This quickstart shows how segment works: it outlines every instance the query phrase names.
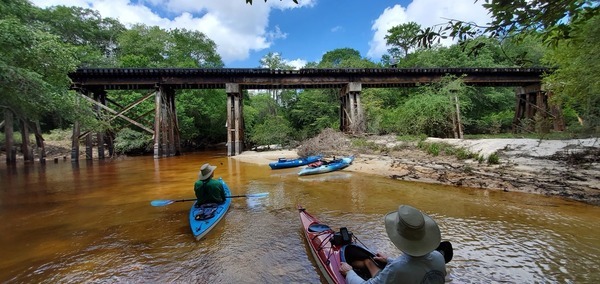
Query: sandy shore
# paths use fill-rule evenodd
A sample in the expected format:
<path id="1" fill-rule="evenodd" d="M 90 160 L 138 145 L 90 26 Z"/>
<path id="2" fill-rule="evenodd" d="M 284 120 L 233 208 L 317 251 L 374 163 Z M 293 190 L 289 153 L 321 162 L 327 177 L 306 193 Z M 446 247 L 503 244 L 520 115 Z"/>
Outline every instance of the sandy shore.
<path id="1" fill-rule="evenodd" d="M 600 138 L 563 140 L 511 139 L 472 139 L 466 140 L 429 138 L 424 142 L 448 144 L 466 149 L 472 153 L 476 153 L 485 158 L 495 153 L 499 158 L 499 164 L 488 164 L 474 159 L 460 160 L 454 156 L 444 155 L 433 156 L 421 150 L 413 144 L 397 141 L 395 136 L 372 136 L 367 139 L 385 151 L 377 152 L 351 148 L 338 152 L 334 151 L 336 156 L 355 155 L 354 164 L 343 170 L 383 176 L 394 179 L 419 182 L 434 183 L 493 190 L 514 191 L 556 196 L 600 206 Z M 246 162 L 266 165 L 281 157 L 290 158 L 298 157 L 296 150 L 270 150 L 268 151 L 247 151 L 231 158 Z M 46 148 L 48 159 L 67 159 L 70 155 L 70 141 L 54 142 L 48 140 Z M 83 147 L 80 152 L 82 159 L 86 156 Z M 4 153 L 0 153 L 0 160 L 6 160 Z M 23 159 L 22 155 L 16 159 Z"/>
<path id="2" fill-rule="evenodd" d="M 414 147 L 405 148 L 384 154 L 351 153 L 355 156 L 354 164 L 344 170 L 384 176 L 395 179 L 469 187 L 494 190 L 515 191 L 558 196 L 600 206 L 600 165 L 597 154 L 600 150 L 600 139 L 547 140 L 525 139 L 479 139 L 469 140 L 428 138 L 426 142 L 441 142 L 464 148 L 486 158 L 495 152 L 499 157 L 499 164 L 488 165 L 473 159 L 460 160 L 452 156 L 432 156 Z M 251 163 L 267 165 L 281 157 L 290 158 L 298 158 L 296 150 L 273 150 L 271 151 L 247 151 L 232 158 Z M 391 149 L 397 142 L 383 139 L 375 142 Z M 589 151 L 595 153 L 590 157 Z M 345 155 L 348 153 L 341 153 L 337 156 Z"/>

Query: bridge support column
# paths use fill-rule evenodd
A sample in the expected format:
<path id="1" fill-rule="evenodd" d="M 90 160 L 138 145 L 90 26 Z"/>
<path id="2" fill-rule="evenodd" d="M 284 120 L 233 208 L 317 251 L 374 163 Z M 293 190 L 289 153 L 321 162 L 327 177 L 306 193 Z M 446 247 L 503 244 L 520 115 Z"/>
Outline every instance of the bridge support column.
<path id="1" fill-rule="evenodd" d="M 103 131 L 96 133 L 97 137 L 97 143 L 98 159 L 105 159 L 105 133 L 106 132 Z M 106 105 L 106 92 L 105 90 L 101 90 L 97 92 L 94 92 L 94 99 L 97 103 L 98 104 Z M 102 113 L 101 109 L 98 105 L 94 105 L 95 111 L 100 119 L 102 118 Z"/>
<path id="2" fill-rule="evenodd" d="M 551 128 L 556 131 L 563 131 L 565 127 L 564 117 L 560 108 L 556 106 L 550 106 L 548 101 L 552 94 L 552 92 L 544 90 L 540 84 L 527 86 L 515 88 L 516 104 L 515 116 L 513 120 L 513 132 L 532 131 L 548 132 Z"/>
<path id="3" fill-rule="evenodd" d="M 177 116 L 176 106 L 175 99 L 175 89 L 168 89 L 168 99 L 169 103 L 171 127 L 170 128 L 170 142 L 172 140 L 170 153 L 177 156 L 181 154 L 181 144 L 179 126 Z"/>
<path id="4" fill-rule="evenodd" d="M 179 138 L 179 133 L 175 110 L 174 90 L 160 86 L 156 88 L 155 97 L 155 111 L 154 134 L 154 158 L 157 159 L 163 157 L 174 156 L 180 151 Z"/>
<path id="5" fill-rule="evenodd" d="M 243 136 L 244 138 L 243 129 L 242 93 L 241 95 L 239 84 L 230 83 L 226 84 L 227 102 L 227 121 L 226 125 L 227 129 L 227 152 L 228 156 L 240 155 L 243 150 Z"/>
<path id="6" fill-rule="evenodd" d="M 341 89 L 340 94 L 340 130 L 347 133 L 364 133 L 366 124 L 360 101 L 360 95 L 362 87 L 361 82 L 350 82 L 348 85 Z"/>
<path id="7" fill-rule="evenodd" d="M 73 128 L 71 146 L 71 162 L 74 163 L 78 163 L 79 161 L 79 144 L 80 128 L 80 124 L 79 120 L 75 120 L 73 124 Z M 78 89 L 78 92 L 80 96 L 76 97 L 76 104 L 78 108 L 80 104 L 80 98 L 83 97 L 87 97 L 87 90 L 83 89 Z"/>
<path id="8" fill-rule="evenodd" d="M 162 101 L 161 97 L 162 93 L 159 87 L 154 93 L 155 97 L 155 112 L 154 127 L 154 131 L 153 140 L 154 138 L 153 155 L 154 159 L 159 159 L 162 153 L 161 148 L 161 131 Z"/>

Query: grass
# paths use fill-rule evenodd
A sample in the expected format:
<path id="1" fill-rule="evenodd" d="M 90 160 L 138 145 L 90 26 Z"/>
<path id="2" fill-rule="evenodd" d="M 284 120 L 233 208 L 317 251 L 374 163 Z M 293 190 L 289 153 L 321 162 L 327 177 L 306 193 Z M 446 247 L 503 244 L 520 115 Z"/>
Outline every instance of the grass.
<path id="1" fill-rule="evenodd" d="M 491 165 L 492 164 L 499 164 L 499 157 L 497 153 L 495 152 L 491 154 L 490 154 L 487 159 L 487 163 Z"/>
<path id="2" fill-rule="evenodd" d="M 18 131 L 14 131 L 13 134 L 13 143 L 16 144 L 22 144 L 22 134 Z M 6 137 L 4 134 L 4 132 L 2 132 L 0 136 L 0 144 L 5 144 Z M 33 134 L 30 134 L 29 136 L 30 140 L 35 142 L 35 138 Z"/>
<path id="3" fill-rule="evenodd" d="M 398 141 L 405 142 L 415 142 L 424 141 L 428 136 L 424 134 L 420 134 L 422 135 L 402 135 L 396 136 L 396 140 Z"/>
<path id="4" fill-rule="evenodd" d="M 50 131 L 50 133 L 43 134 L 45 140 L 54 141 L 70 141 L 73 133 L 71 129 L 54 129 Z"/>
<path id="5" fill-rule="evenodd" d="M 417 145 L 418 148 L 424 151 L 433 156 L 437 156 L 443 154 L 450 156 L 454 156 L 460 160 L 471 159 L 477 159 L 481 163 L 484 158 L 476 153 L 473 153 L 464 148 L 455 146 L 445 143 L 439 143 L 437 142 L 431 143 L 423 141 L 420 141 Z M 498 157 L 496 153 L 496 162 Z"/>
<path id="6" fill-rule="evenodd" d="M 367 139 L 362 138 L 358 138 L 356 139 L 352 139 L 350 144 L 354 147 L 366 150 L 368 150 L 376 152 L 384 152 L 388 150 L 386 146 L 384 145 L 378 144 L 372 141 L 368 141 Z"/>
<path id="7" fill-rule="evenodd" d="M 44 140 L 49 141 L 70 141 L 72 134 L 72 130 L 66 129 L 55 129 L 50 131 L 50 133 L 46 133 L 42 134 L 44 138 Z M 22 135 L 20 131 L 14 131 L 13 136 L 14 144 L 22 144 Z M 0 132 L 0 144 L 5 144 L 6 137 L 3 132 Z M 29 139 L 31 143 L 35 143 L 35 134 L 29 134 Z"/>
<path id="8" fill-rule="evenodd" d="M 45 141 L 70 141 L 72 134 L 72 130 L 68 129 L 55 129 L 50 131 L 50 133 L 44 133 L 42 134 Z M 20 131 L 13 131 L 13 141 L 14 145 L 18 146 L 22 144 L 22 135 Z M 35 135 L 30 133 L 29 137 L 30 145 L 35 146 L 36 144 Z M 0 132 L 0 145 L 5 145 L 6 135 L 5 137 L 4 132 Z"/>

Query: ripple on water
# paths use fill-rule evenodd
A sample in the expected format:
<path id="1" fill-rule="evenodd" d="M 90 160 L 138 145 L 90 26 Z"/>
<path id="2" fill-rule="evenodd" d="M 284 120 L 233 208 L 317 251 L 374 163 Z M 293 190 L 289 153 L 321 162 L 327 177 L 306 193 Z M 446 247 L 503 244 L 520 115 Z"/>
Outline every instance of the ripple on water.
<path id="1" fill-rule="evenodd" d="M 540 196 L 404 182 L 354 172 L 299 178 L 296 169 L 274 172 L 269 167 L 237 162 L 221 153 L 200 153 L 159 160 L 148 157 L 132 158 L 112 163 L 87 163 L 76 169 L 69 165 L 47 165 L 44 175 L 20 173 L 15 177 L 0 176 L 5 186 L 1 191 L 0 230 L 0 282 L 19 283 L 316 283 L 324 281 L 304 241 L 296 208 L 300 202 L 312 214 L 335 229 L 346 227 L 373 251 L 380 251 L 392 256 L 400 253 L 388 239 L 383 224 L 383 216 L 400 204 L 410 204 L 426 212 L 439 223 L 443 240 L 450 240 L 454 247 L 454 259 L 446 265 L 452 283 L 600 283 L 599 208 Z M 269 192 L 268 197 L 259 199 L 235 198 L 225 218 L 203 240 L 195 241 L 191 234 L 187 219 L 190 203 L 177 203 L 163 207 L 151 207 L 149 200 L 194 197 L 191 188 L 198 170 L 199 160 L 218 165 L 217 174 L 226 180 L 235 194 Z"/>

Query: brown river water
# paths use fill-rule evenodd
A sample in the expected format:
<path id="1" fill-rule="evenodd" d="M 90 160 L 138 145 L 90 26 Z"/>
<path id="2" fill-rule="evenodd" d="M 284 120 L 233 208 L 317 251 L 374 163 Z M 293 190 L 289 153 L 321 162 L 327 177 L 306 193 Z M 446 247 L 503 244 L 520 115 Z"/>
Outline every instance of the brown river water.
<path id="1" fill-rule="evenodd" d="M 68 161 L 8 165 L 0 164 L 0 283 L 320 283 L 324 281 L 304 241 L 296 206 L 301 203 L 312 214 L 335 229 L 346 227 L 369 248 L 393 256 L 400 253 L 387 238 L 382 217 L 400 204 L 409 204 L 422 210 L 438 221 L 444 238 L 454 245 L 454 258 L 447 266 L 449 283 L 600 283 L 600 208 L 580 203 L 536 195 L 403 182 L 383 177 L 344 171 L 306 177 L 297 177 L 299 168 L 272 170 L 267 166 L 241 162 L 226 156 L 225 151 L 195 153 L 155 160 L 151 157 L 136 157 L 114 160 L 72 163 Z M 233 195 L 268 192 L 265 198 L 234 198 L 228 215 L 200 242 L 193 238 L 188 225 L 189 202 L 180 202 L 162 207 L 150 206 L 151 200 L 193 198 L 193 184 L 200 166 L 204 161 L 216 165 L 215 177 L 222 177 L 230 187 Z"/>

